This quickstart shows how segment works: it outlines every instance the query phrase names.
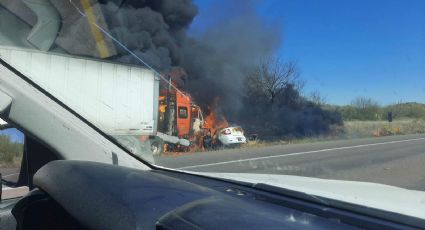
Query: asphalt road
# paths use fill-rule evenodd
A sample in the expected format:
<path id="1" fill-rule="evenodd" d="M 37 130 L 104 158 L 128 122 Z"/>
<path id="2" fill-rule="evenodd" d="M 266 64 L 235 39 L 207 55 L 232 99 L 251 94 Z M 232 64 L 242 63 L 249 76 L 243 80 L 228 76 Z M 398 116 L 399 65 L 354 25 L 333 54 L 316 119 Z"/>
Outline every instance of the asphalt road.
<path id="1" fill-rule="evenodd" d="M 18 197 L 25 195 L 29 190 L 29 188 L 25 186 L 19 187 L 9 187 L 5 184 L 10 184 L 8 183 L 4 183 L 2 180 L 2 199 L 6 199 Z M 0 172 L 2 175 L 2 179 L 3 179 L 13 184 L 17 182 L 19 177 L 20 168 L 0 168 Z"/>
<path id="2" fill-rule="evenodd" d="M 1 168 L 0 166 L 0 172 L 2 175 L 2 179 L 13 182 L 17 182 L 17 181 L 19 177 L 20 168 Z"/>
<path id="3" fill-rule="evenodd" d="M 195 153 L 179 156 L 161 156 L 155 158 L 156 164 L 172 168 L 203 172 L 250 173 L 281 174 L 332 179 L 374 182 L 412 189 L 425 191 L 425 135 L 405 135 L 388 137 L 333 141 L 319 142 L 307 144 L 278 145 L 269 147 L 233 149 L 218 151 Z"/>

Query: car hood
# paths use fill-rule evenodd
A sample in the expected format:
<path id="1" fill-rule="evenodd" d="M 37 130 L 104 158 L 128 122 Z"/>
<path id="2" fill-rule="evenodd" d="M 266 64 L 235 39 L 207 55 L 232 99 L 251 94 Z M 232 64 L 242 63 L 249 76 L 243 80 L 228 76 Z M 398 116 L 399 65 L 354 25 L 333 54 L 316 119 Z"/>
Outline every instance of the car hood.
<path id="1" fill-rule="evenodd" d="M 412 190 L 381 184 L 365 182 L 334 180 L 286 175 L 260 174 L 230 173 L 196 173 L 201 175 L 231 180 L 251 183 L 254 184 L 265 184 L 304 193 L 315 196 L 322 197 L 345 202 L 401 214 L 425 219 L 425 192 L 421 191 Z"/>

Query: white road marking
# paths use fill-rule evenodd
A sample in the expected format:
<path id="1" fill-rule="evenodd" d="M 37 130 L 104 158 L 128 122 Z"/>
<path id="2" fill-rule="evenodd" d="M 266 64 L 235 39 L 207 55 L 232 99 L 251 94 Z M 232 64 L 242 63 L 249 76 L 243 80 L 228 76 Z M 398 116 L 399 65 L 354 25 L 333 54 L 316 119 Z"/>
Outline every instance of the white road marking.
<path id="1" fill-rule="evenodd" d="M 259 160 L 275 158 L 292 156 L 312 153 L 323 152 L 339 150 L 350 149 L 360 148 L 364 147 L 375 146 L 390 144 L 400 143 L 407 142 L 422 140 L 425 140 L 425 138 L 418 138 L 414 139 L 411 139 L 395 141 L 381 142 L 380 143 L 366 144 L 351 146 L 333 148 L 317 150 L 308 151 L 292 153 L 277 155 L 261 157 L 250 158 L 237 160 L 233 160 L 229 161 L 213 163 L 197 165 L 189 166 L 182 167 L 177 169 L 187 169 L 203 167 L 210 166 L 222 165 L 227 164 L 236 163 Z"/>

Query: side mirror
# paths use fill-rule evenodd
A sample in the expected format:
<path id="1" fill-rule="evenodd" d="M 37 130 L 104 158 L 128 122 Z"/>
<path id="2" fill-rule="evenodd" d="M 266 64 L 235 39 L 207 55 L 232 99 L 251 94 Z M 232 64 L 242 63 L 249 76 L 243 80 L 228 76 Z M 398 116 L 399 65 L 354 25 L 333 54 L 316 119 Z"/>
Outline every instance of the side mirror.
<path id="1" fill-rule="evenodd" d="M 0 177 L 1 181 L 0 190 L 0 199 L 5 199 L 16 198 L 22 196 L 29 189 L 23 187 L 28 185 L 28 180 L 25 173 L 27 168 L 26 160 L 24 155 L 25 149 L 25 137 L 23 133 L 17 129 L 10 126 L 11 127 L 7 129 L 3 129 L 8 125 L 1 121 L 0 128 L 4 130 L 0 130 L 0 143 L 2 147 L 0 153 Z M 4 184 L 5 190 L 2 189 Z"/>

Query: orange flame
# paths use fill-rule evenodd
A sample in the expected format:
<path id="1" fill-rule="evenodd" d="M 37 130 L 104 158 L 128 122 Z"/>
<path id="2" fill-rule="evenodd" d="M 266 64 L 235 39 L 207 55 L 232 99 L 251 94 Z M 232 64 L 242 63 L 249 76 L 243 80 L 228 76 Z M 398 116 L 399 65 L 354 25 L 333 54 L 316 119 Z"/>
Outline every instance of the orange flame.
<path id="1" fill-rule="evenodd" d="M 228 125 L 228 123 L 222 112 L 217 110 L 219 103 L 219 97 L 215 98 L 213 104 L 209 106 L 208 107 L 208 108 L 210 112 L 206 118 L 205 117 L 205 121 L 204 125 L 205 129 L 209 129 L 211 133 L 211 135 L 215 135 L 216 131 L 222 128 L 226 128 Z"/>

